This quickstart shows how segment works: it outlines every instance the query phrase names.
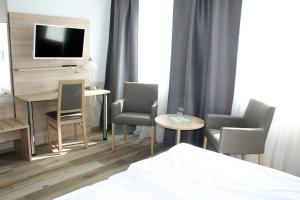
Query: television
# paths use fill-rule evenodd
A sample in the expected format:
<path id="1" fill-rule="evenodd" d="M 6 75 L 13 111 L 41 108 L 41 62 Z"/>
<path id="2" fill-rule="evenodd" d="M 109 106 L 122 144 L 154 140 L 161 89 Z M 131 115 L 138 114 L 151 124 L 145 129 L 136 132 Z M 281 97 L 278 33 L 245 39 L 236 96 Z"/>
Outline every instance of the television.
<path id="1" fill-rule="evenodd" d="M 83 28 L 79 28 L 53 25 L 39 24 L 35 24 L 34 29 L 34 35 L 33 58 L 36 59 L 83 59 L 83 52 L 85 29 Z"/>

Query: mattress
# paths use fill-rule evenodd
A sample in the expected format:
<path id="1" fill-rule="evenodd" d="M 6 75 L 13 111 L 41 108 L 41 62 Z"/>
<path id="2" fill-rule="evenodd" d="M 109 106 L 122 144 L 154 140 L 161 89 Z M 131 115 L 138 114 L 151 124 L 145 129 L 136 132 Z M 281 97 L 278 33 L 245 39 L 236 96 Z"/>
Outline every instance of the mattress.
<path id="1" fill-rule="evenodd" d="M 112 176 L 108 179 L 80 189 L 60 197 L 56 200 L 68 200 L 75 199 L 86 200 L 99 199 L 103 200 L 118 199 L 134 199 L 145 200 L 162 199 L 166 200 L 189 199 L 225 200 L 244 199 L 295 200 L 300 200 L 300 178 L 283 172 L 231 157 L 196 147 L 185 143 L 181 143 L 173 147 L 167 151 L 151 158 L 147 159 L 131 164 L 128 170 Z"/>

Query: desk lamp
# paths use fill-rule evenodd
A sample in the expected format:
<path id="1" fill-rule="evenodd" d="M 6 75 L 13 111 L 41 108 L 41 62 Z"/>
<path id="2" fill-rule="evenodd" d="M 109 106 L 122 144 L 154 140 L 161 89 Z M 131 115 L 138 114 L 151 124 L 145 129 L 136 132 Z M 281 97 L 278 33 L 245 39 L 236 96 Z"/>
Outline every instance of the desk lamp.
<path id="1" fill-rule="evenodd" d="M 96 64 L 93 60 L 92 58 L 89 58 L 88 62 L 85 64 L 84 68 L 88 70 L 90 73 L 90 88 L 88 89 L 97 89 L 97 87 L 95 86 L 93 86 L 93 81 L 92 74 L 93 76 L 93 71 L 97 69 L 97 65 Z"/>

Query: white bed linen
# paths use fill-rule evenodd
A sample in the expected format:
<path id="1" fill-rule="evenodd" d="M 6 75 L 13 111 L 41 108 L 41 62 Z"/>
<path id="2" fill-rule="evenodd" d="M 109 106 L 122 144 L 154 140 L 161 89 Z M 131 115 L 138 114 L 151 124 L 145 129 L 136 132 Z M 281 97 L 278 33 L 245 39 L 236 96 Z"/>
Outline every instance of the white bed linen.
<path id="1" fill-rule="evenodd" d="M 300 178 L 289 174 L 223 155 L 186 144 L 181 143 L 167 151 L 156 156 L 145 160 L 134 163 L 125 171 L 110 177 L 109 179 L 80 189 L 60 197 L 58 200 L 68 200 L 73 199 L 87 200 L 99 199 L 104 200 L 117 199 L 124 200 L 134 199 L 145 200 L 162 199 L 166 200 L 187 199 L 231 200 L 238 199 L 261 199 L 280 200 L 287 199 L 300 200 Z"/>

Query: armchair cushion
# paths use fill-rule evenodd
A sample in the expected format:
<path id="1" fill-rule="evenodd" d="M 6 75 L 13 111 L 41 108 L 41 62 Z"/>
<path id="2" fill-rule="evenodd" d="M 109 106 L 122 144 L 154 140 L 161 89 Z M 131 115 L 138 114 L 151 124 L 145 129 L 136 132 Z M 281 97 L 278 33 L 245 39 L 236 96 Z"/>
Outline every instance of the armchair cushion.
<path id="1" fill-rule="evenodd" d="M 153 105 L 151 107 L 151 111 L 150 116 L 151 114 L 151 119 L 154 125 L 154 120 L 157 115 L 158 102 L 156 100 Z"/>
<path id="2" fill-rule="evenodd" d="M 215 114 L 207 114 L 206 117 L 205 121 L 206 123 L 206 128 L 209 129 L 220 129 L 223 127 L 241 127 L 244 123 L 244 118 L 242 117 L 236 117 L 227 115 Z"/>
<path id="3" fill-rule="evenodd" d="M 264 152 L 264 146 L 266 138 L 266 134 L 264 134 L 264 129 L 262 128 L 239 128 L 223 127 L 220 131 L 220 140 L 219 147 L 218 151 L 222 153 L 237 154 L 259 154 Z"/>
<path id="4" fill-rule="evenodd" d="M 124 99 L 120 99 L 122 100 L 118 100 L 112 103 L 112 113 L 111 118 L 112 116 L 112 122 L 114 122 L 116 117 L 117 116 L 123 112 L 124 104 Z"/>
<path id="5" fill-rule="evenodd" d="M 260 128 L 258 127 L 264 128 L 266 134 L 268 133 L 273 117 L 275 110 L 275 108 L 253 99 L 250 99 L 249 103 L 245 112 L 244 119 L 245 117 L 245 127 L 254 128 Z"/>
<path id="6" fill-rule="evenodd" d="M 218 129 L 205 129 L 205 134 L 207 138 L 213 146 L 218 152 L 219 148 L 220 134 L 220 130 Z"/>
<path id="7" fill-rule="evenodd" d="M 158 92 L 158 88 L 157 84 L 147 84 L 130 82 L 126 82 L 124 85 L 124 98 L 126 101 L 124 105 L 124 112 L 146 113 L 151 113 L 151 107 L 153 104 L 153 102 L 157 101 Z"/>
<path id="8" fill-rule="evenodd" d="M 127 113 L 122 113 L 115 117 L 114 122 L 114 123 L 121 124 L 138 125 L 144 125 L 149 126 L 153 125 L 153 121 L 150 114 L 141 113 L 137 113 L 125 112 Z"/>

